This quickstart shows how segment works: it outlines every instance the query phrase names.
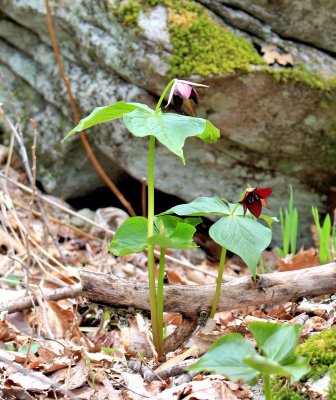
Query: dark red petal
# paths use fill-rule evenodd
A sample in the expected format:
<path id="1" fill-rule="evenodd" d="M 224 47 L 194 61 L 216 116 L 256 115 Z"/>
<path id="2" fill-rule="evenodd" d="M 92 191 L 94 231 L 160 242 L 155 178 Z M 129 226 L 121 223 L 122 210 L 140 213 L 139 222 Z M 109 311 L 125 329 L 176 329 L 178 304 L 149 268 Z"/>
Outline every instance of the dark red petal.
<path id="1" fill-rule="evenodd" d="M 199 97 L 197 92 L 193 87 L 190 95 L 190 99 L 192 99 L 195 103 L 196 104 L 198 105 L 198 97 Z"/>
<path id="2" fill-rule="evenodd" d="M 261 199 L 262 206 L 265 207 L 270 208 L 269 205 L 268 205 L 266 200 L 265 199 Z"/>
<path id="3" fill-rule="evenodd" d="M 249 210 L 254 216 L 258 218 L 261 214 L 262 210 L 262 205 L 261 200 L 256 200 L 256 201 L 246 204 L 246 205 Z"/>
<path id="4" fill-rule="evenodd" d="M 272 187 L 266 187 L 264 188 L 257 188 L 254 190 L 254 194 L 255 193 L 261 197 L 261 198 L 265 199 L 271 195 L 272 193 Z"/>
<path id="5" fill-rule="evenodd" d="M 173 95 L 173 103 L 175 107 L 178 111 L 181 111 L 182 109 L 183 102 L 183 98 L 177 95 Z"/>

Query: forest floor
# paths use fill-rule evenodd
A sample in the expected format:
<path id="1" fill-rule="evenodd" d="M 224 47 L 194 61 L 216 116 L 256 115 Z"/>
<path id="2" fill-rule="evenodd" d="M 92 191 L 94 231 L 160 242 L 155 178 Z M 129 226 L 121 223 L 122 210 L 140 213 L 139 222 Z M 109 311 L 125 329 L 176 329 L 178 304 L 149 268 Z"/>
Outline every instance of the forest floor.
<path id="1" fill-rule="evenodd" d="M 1 215 L 0 238 L 0 311 L 0 397 L 6 399 L 147 399 L 263 399 L 260 387 L 251 388 L 243 384 L 231 382 L 217 375 L 191 373 L 183 369 L 207 351 L 208 347 L 222 335 L 238 332 L 251 340 L 247 327 L 250 322 L 261 320 L 303 325 L 302 341 L 335 325 L 336 303 L 333 297 L 328 296 L 277 305 L 252 306 L 241 309 L 216 313 L 214 322 L 199 326 L 183 346 L 167 355 L 167 361 L 159 365 L 149 356 L 144 355 L 151 340 L 147 315 L 90 303 L 81 296 L 79 271 L 81 267 L 96 271 L 110 273 L 121 279 L 148 282 L 146 253 L 115 257 L 106 250 L 117 226 L 127 217 L 123 211 L 112 207 L 97 210 L 88 217 L 85 213 L 74 210 L 61 199 L 40 194 L 34 185 L 28 184 L 27 174 L 21 171 L 12 152 L 0 144 L 0 205 Z M 200 285 L 216 283 L 218 262 L 211 260 L 201 248 L 170 253 L 172 260 L 167 263 L 166 272 L 169 283 L 184 285 Z M 319 261 L 315 248 L 299 254 L 295 262 L 280 260 L 275 249 L 263 253 L 265 272 L 292 269 L 318 265 Z M 328 384 L 315 385 L 310 381 L 301 384 L 300 391 L 308 398 L 327 398 Z M 225 268 L 225 274 L 234 278 L 248 275 L 248 270 L 238 258 L 228 258 Z M 171 312 L 164 315 L 167 335 L 182 323 L 182 314 Z M 52 300 L 47 301 L 47 296 L 58 293 Z M 75 289 L 69 292 L 70 285 Z"/>

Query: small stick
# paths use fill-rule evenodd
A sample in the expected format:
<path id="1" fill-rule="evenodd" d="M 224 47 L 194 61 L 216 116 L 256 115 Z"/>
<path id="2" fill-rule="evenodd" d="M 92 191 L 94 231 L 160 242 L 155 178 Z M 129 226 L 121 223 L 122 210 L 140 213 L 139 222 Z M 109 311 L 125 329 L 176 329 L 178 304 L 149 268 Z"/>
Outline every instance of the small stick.
<path id="1" fill-rule="evenodd" d="M 41 309 L 42 313 L 43 323 L 47 339 L 55 340 L 55 338 L 51 331 L 48 320 L 47 316 L 47 312 L 46 307 L 42 298 L 40 295 L 36 294 L 35 297 Z M 40 287 L 39 288 L 43 296 L 43 293 Z"/>
<path id="2" fill-rule="evenodd" d="M 78 234 L 82 236 L 86 237 L 92 240 L 97 241 L 104 244 L 104 240 L 84 231 L 77 227 L 67 222 L 67 221 L 56 218 L 49 215 L 48 217 L 50 221 L 51 221 L 57 224 L 65 226 L 70 229 L 74 231 Z M 13 200 L 13 204 L 25 210 L 29 211 L 29 208 L 25 206 L 21 203 L 19 201 Z M 35 216 L 40 217 L 43 215 L 41 213 L 35 210 L 32 210 L 32 214 Z"/>
<path id="3" fill-rule="evenodd" d="M 32 171 L 29 164 L 28 156 L 23 140 L 22 133 L 18 131 L 10 119 L 7 115 L 3 106 L 4 105 L 0 105 L 2 110 L 4 119 L 7 125 L 11 131 L 18 143 L 21 156 L 30 184 L 33 185 L 33 180 L 34 180 L 33 176 Z M 43 204 L 39 201 L 38 206 L 43 218 L 44 223 L 53 242 L 58 252 L 63 263 L 66 263 L 65 259 L 58 243 L 57 239 L 50 228 L 47 216 L 44 209 Z M 32 189 L 32 194 L 34 191 Z"/>
<path id="4" fill-rule="evenodd" d="M 82 288 L 81 284 L 76 284 L 52 290 L 45 290 L 42 298 L 46 301 L 56 301 L 68 298 L 74 298 L 82 295 Z M 0 303 L 0 312 L 7 311 L 8 313 L 12 313 L 24 310 L 33 307 L 34 303 L 34 298 L 36 301 L 36 296 L 25 296 L 25 297 L 18 299 L 14 301 L 4 303 Z"/>
<path id="5" fill-rule="evenodd" d="M 36 190 L 36 155 L 37 135 L 38 137 L 37 129 L 37 125 L 34 119 L 30 119 L 33 129 L 33 143 L 31 148 L 32 150 L 32 180 L 31 184 L 32 188 L 32 192 L 31 199 L 29 203 L 29 211 L 30 211 L 28 219 L 27 228 L 28 232 L 29 232 L 33 214 L 33 207 L 35 198 Z"/>

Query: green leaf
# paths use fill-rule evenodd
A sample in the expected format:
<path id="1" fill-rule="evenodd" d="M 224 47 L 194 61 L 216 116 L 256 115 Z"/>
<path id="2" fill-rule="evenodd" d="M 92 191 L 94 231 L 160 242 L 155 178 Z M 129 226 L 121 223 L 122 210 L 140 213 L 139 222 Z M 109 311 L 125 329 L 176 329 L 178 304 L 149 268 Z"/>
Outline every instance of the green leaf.
<path id="1" fill-rule="evenodd" d="M 255 339 L 259 348 L 262 352 L 262 354 L 277 362 L 285 363 L 293 356 L 295 348 L 299 340 L 302 327 L 299 325 L 290 325 L 262 322 L 253 322 L 255 323 L 250 323 L 248 327 Z"/>
<path id="2" fill-rule="evenodd" d="M 241 257 L 249 268 L 253 276 L 255 276 L 258 259 L 262 251 L 270 244 L 272 237 L 272 231 L 258 222 L 257 220 L 237 215 L 232 216 L 230 215 L 222 218 L 210 227 L 209 235 L 216 243 Z"/>
<path id="3" fill-rule="evenodd" d="M 176 214 L 182 216 L 193 216 L 220 215 L 230 215 L 230 209 L 226 203 L 222 201 L 219 197 L 200 197 L 195 199 L 190 203 L 178 205 L 160 214 L 160 215 L 171 214 Z"/>
<path id="4" fill-rule="evenodd" d="M 157 234 L 152 237 L 148 239 L 148 243 L 153 245 L 157 245 L 164 248 L 193 248 L 197 247 L 193 240 L 193 236 L 196 231 L 195 226 L 202 221 L 200 218 L 187 218 L 186 220 L 173 216 L 162 216 L 160 217 L 155 217 L 155 222 Z"/>
<path id="5" fill-rule="evenodd" d="M 263 374 L 272 375 L 289 376 L 290 374 L 286 369 L 277 362 L 269 358 L 261 356 L 261 355 L 256 354 L 254 355 L 250 355 L 244 358 L 243 362 L 255 370 L 259 371 Z"/>
<path id="6" fill-rule="evenodd" d="M 208 352 L 203 356 L 194 364 L 190 367 L 188 369 L 195 372 L 206 371 L 223 375 L 234 381 L 243 380 L 252 385 L 256 383 L 260 373 L 243 362 L 243 359 L 249 355 L 257 355 L 256 351 L 252 345 L 239 334 L 230 334 L 217 340 L 214 344 L 210 346 Z"/>
<path id="7" fill-rule="evenodd" d="M 272 217 L 267 215 L 262 214 L 259 218 L 263 219 L 268 224 L 271 229 L 273 222 L 279 222 L 278 218 L 276 217 Z"/>
<path id="8" fill-rule="evenodd" d="M 147 238 L 148 232 L 148 222 L 147 218 L 141 217 L 133 217 L 126 220 L 117 230 L 113 240 L 110 244 L 109 249 L 114 255 L 121 256 L 134 253 L 139 252 L 147 248 L 148 244 L 157 245 L 166 248 L 193 248 L 198 246 L 193 241 L 193 236 L 196 230 L 195 226 L 201 222 L 201 218 L 190 218 L 184 219 L 173 216 L 164 216 L 155 218 L 154 234 L 151 238 Z"/>
<path id="9" fill-rule="evenodd" d="M 306 357 L 300 356 L 296 356 L 290 364 L 287 364 L 282 367 L 290 374 L 291 380 L 292 383 L 297 381 L 299 380 L 311 370 L 311 368 L 309 364 L 309 359 Z"/>
<path id="10" fill-rule="evenodd" d="M 23 355 L 27 355 L 28 350 L 28 348 L 31 354 L 35 354 L 37 353 L 39 348 L 39 344 L 36 342 L 30 343 L 32 344 L 27 343 L 20 348 L 18 352 Z"/>
<path id="11" fill-rule="evenodd" d="M 80 121 L 78 125 L 67 134 L 63 141 L 73 135 L 74 133 L 82 131 L 91 127 L 95 125 L 113 120 L 122 117 L 126 114 L 140 108 L 148 111 L 152 109 L 150 109 L 145 105 L 138 103 L 128 103 L 121 101 L 111 105 L 100 107 L 95 108 L 90 115 Z"/>
<path id="12" fill-rule="evenodd" d="M 166 146 L 169 150 L 178 156 L 184 161 L 183 148 L 185 140 L 188 137 L 196 136 L 203 133 L 206 129 L 206 120 L 177 114 L 167 113 L 150 114 L 140 109 L 136 110 L 123 116 L 124 122 L 128 130 L 134 135 L 138 137 L 155 136 L 159 142 Z"/>
<path id="13" fill-rule="evenodd" d="M 113 240 L 112 241 L 109 246 L 109 251 L 113 253 L 114 255 L 121 256 L 134 253 L 139 252 L 147 248 L 147 236 L 148 228 L 147 226 L 148 222 L 146 218 L 142 217 L 133 217 L 126 220 L 117 230 Z"/>
<path id="14" fill-rule="evenodd" d="M 220 137 L 220 130 L 213 125 L 209 120 L 206 120 L 206 126 L 204 132 L 201 134 L 196 136 L 198 137 L 205 142 L 215 143 Z"/>

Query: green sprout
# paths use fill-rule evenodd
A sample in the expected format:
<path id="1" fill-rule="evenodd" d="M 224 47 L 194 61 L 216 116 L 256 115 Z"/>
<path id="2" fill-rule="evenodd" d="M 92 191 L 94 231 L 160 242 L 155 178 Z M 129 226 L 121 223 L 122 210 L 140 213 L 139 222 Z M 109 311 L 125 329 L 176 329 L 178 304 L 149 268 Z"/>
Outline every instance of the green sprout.
<path id="1" fill-rule="evenodd" d="M 317 207 L 312 206 L 312 213 L 313 217 L 316 227 L 319 240 L 319 255 L 321 264 L 328 263 L 326 262 L 332 261 L 331 249 L 331 244 L 332 242 L 335 249 L 335 221 L 332 229 L 331 224 L 331 219 L 329 214 L 326 215 L 321 227 L 320 223 L 320 219 L 319 214 Z"/>
<path id="2" fill-rule="evenodd" d="M 241 335 L 236 333 L 227 335 L 221 338 L 211 345 L 207 353 L 188 369 L 194 372 L 208 371 L 208 372 L 222 375 L 233 381 L 237 381 L 242 380 L 251 385 L 255 385 L 258 381 L 258 379 L 262 377 L 264 385 L 265 400 L 272 400 L 271 376 L 281 376 L 288 377 L 292 383 L 299 380 L 310 371 L 308 358 L 295 355 L 294 352 L 299 340 L 302 327 L 298 325 L 288 325 L 276 324 L 265 322 L 253 322 L 248 327 L 258 346 L 259 352 L 245 339 Z"/>
<path id="3" fill-rule="evenodd" d="M 278 248 L 279 255 L 283 258 L 289 254 L 295 255 L 296 253 L 297 232 L 298 228 L 298 212 L 294 205 L 294 198 L 292 186 L 290 184 L 290 195 L 288 208 L 282 210 L 281 207 L 279 211 L 281 228 L 283 240 L 283 248 Z"/>

